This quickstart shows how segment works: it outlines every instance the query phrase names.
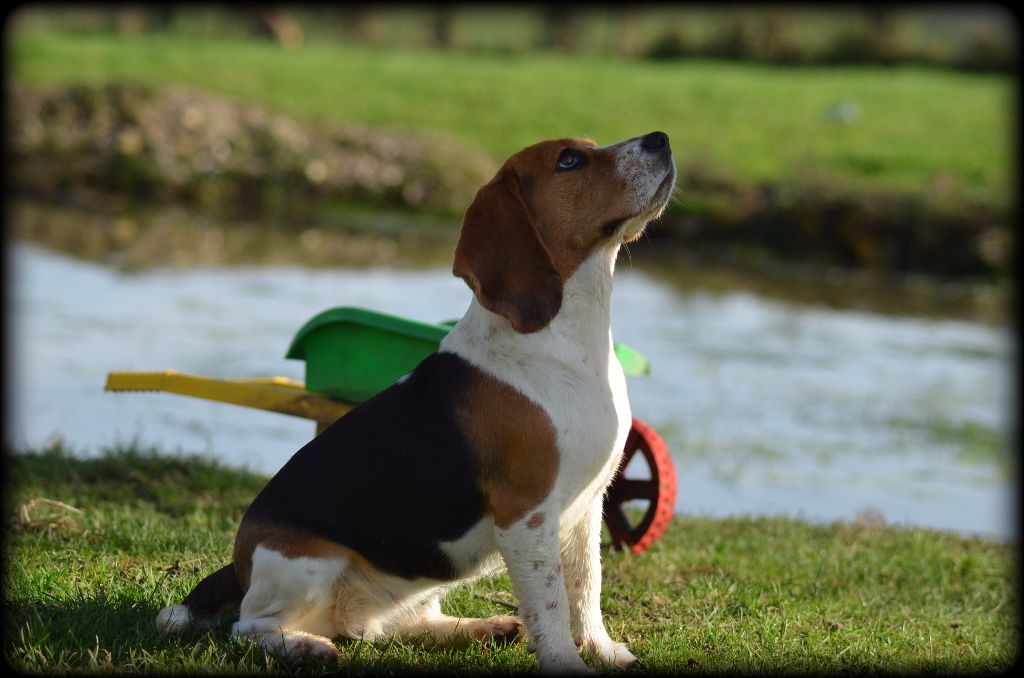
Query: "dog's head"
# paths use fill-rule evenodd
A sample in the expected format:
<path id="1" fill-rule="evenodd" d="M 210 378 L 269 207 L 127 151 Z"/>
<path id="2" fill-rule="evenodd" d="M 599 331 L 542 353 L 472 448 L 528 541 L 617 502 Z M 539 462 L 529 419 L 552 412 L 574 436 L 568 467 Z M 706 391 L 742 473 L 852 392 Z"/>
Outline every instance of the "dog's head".
<path id="1" fill-rule="evenodd" d="M 655 132 L 600 148 L 590 139 L 560 139 L 541 142 L 523 149 L 508 159 L 492 180 L 480 189 L 466 213 L 455 255 L 453 273 L 465 280 L 482 306 L 507 318 L 517 331 L 527 333 L 543 329 L 561 309 L 563 284 L 596 249 L 615 247 L 638 238 L 649 221 L 661 215 L 672 193 L 676 174 L 667 134 Z"/>

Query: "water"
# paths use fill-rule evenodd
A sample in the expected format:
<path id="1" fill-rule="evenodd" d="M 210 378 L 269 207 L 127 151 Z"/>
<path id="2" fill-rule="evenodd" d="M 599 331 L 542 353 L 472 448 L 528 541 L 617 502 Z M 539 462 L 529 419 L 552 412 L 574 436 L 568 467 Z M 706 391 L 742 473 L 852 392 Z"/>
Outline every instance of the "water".
<path id="1" fill-rule="evenodd" d="M 622 262 L 612 300 L 615 337 L 647 354 L 653 374 L 629 380 L 633 412 L 659 430 L 672 449 L 679 474 L 677 511 L 692 515 L 788 515 L 815 521 L 852 520 L 869 508 L 891 522 L 1015 539 L 1013 473 L 1009 436 L 1014 345 L 1009 329 L 966 322 L 890 316 L 771 301 L 749 293 L 681 292 Z M 170 394 L 103 392 L 107 371 L 172 369 L 217 377 L 283 376 L 302 380 L 303 363 L 282 358 L 294 333 L 310 317 L 331 306 L 358 305 L 429 322 L 462 316 L 471 292 L 446 270 L 310 270 L 299 268 L 159 269 L 127 274 L 20 243 L 10 246 L 8 438 L 17 448 L 37 448 L 58 437 L 83 456 L 120 442 L 135 441 L 169 451 L 201 452 L 269 475 L 314 433 L 312 421 Z"/>

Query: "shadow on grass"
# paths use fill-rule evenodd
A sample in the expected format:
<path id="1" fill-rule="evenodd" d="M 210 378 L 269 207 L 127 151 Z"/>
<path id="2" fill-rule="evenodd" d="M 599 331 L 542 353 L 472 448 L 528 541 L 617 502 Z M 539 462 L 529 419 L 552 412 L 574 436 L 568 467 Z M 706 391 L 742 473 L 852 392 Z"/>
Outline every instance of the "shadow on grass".
<path id="1" fill-rule="evenodd" d="M 15 669 L 47 673 L 74 670 L 109 670 L 163 672 L 185 669 L 206 672 L 213 670 L 270 671 L 301 674 L 335 672 L 356 673 L 398 672 L 428 674 L 439 670 L 474 673 L 488 657 L 509 668 L 521 661 L 511 643 L 488 648 L 468 642 L 447 646 L 426 638 L 402 639 L 394 638 L 375 644 L 345 638 L 336 642 L 340 655 L 340 663 L 304 658 L 289 658 L 268 654 L 250 639 L 238 640 L 231 636 L 231 624 L 237 620 L 237 612 L 222 614 L 210 629 L 193 628 L 176 637 L 159 635 L 154 622 L 158 607 L 140 601 L 119 599 L 115 596 L 100 595 L 66 600 L 8 600 L 3 623 L 5 660 Z"/>
<path id="2" fill-rule="evenodd" d="M 229 468 L 210 458 L 198 455 L 162 454 L 153 449 L 140 449 L 132 444 L 106 449 L 101 456 L 89 458 L 78 457 L 60 444 L 41 452 L 6 453 L 7 480 L 5 487 L 9 509 L 44 489 L 50 495 L 59 494 L 65 502 L 87 504 L 133 500 L 146 502 L 158 511 L 176 516 L 192 513 L 198 508 L 236 506 L 244 509 L 266 482 L 266 478 L 247 471 Z"/>
<path id="3" fill-rule="evenodd" d="M 104 595 L 90 597 L 79 594 L 77 598 L 66 600 L 39 600 L 17 599 L 6 601 L 4 618 L 5 656 L 14 666 L 36 670 L 63 667 L 98 667 L 112 663 L 124 664 L 138 658 L 130 656 L 145 650 L 144 654 L 156 654 L 181 644 L 179 639 L 162 637 L 157 633 L 154 623 L 156 612 L 153 606 L 134 600 L 122 600 Z M 226 640 L 229 626 L 214 631 Z M 51 596 L 45 590 L 42 596 Z"/>
<path id="4" fill-rule="evenodd" d="M 249 641 L 237 642 L 230 636 L 231 626 L 238 614 L 222 615 L 211 628 L 192 628 L 178 636 L 163 636 L 156 629 L 154 621 L 159 607 L 141 601 L 119 599 L 115 596 L 100 595 L 67 600 L 9 600 L 4 620 L 4 657 L 12 667 L 33 672 L 116 669 L 132 671 L 142 670 L 163 672 L 176 669 L 210 670 L 215 669 L 253 669 L 276 668 L 307 673 L 318 668 L 325 671 L 330 667 L 322 662 L 271 657 Z"/>

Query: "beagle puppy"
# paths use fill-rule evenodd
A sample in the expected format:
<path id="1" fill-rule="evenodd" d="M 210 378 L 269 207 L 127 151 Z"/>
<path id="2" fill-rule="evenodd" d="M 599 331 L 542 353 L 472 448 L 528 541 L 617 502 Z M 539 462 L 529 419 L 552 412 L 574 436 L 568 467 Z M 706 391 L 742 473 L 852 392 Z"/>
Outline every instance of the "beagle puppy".
<path id="1" fill-rule="evenodd" d="M 548 140 L 524 149 L 510 157 L 467 209 L 452 268 L 474 292 L 470 307 L 433 354 L 397 383 L 352 410 L 298 451 L 265 486 L 245 513 L 236 536 L 232 563 L 201 581 L 182 603 L 161 609 L 155 621 L 160 632 L 177 634 L 192 624 L 208 625 L 221 610 L 240 607 L 232 635 L 251 638 L 273 653 L 337 659 L 333 637 L 376 639 L 386 635 L 431 633 L 437 638 L 513 639 L 524 632 L 543 672 L 587 670 L 578 648 L 600 663 L 622 668 L 636 661 L 625 645 L 609 638 L 600 613 L 600 533 L 603 494 L 617 467 L 632 420 L 623 371 L 614 353 L 610 325 L 612 277 L 619 246 L 638 238 L 649 221 L 661 215 L 672 193 L 676 174 L 667 134 L 654 132 L 602 147 L 587 139 Z M 507 568 L 522 617 L 456 618 L 441 613 L 440 600 L 449 588 Z"/>

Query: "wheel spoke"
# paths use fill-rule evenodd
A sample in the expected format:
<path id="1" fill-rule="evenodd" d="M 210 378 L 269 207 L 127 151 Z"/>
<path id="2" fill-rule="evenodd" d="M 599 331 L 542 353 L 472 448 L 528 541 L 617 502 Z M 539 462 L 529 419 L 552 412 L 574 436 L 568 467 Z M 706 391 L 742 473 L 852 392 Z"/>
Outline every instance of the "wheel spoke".
<path id="1" fill-rule="evenodd" d="M 618 504 L 635 499 L 648 499 L 652 501 L 657 499 L 659 491 L 659 483 L 657 479 L 647 479 L 641 480 L 622 477 L 616 479 L 609 489 L 609 501 Z"/>

